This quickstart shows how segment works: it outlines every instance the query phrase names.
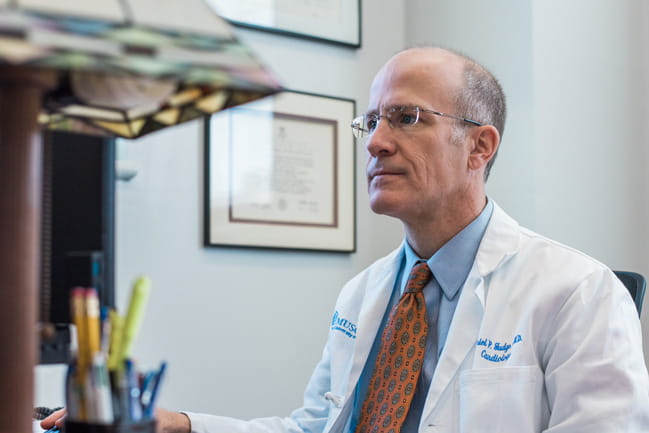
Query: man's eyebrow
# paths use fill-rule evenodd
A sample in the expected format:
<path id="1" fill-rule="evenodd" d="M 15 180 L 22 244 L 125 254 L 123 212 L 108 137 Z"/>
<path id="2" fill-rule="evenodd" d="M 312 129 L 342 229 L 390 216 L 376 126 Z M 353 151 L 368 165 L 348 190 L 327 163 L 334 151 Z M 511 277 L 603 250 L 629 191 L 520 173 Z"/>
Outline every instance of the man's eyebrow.
<path id="1" fill-rule="evenodd" d="M 414 109 L 418 107 L 417 105 L 411 104 L 394 104 L 384 108 L 385 113 L 386 112 L 391 111 L 397 111 L 405 109 Z M 375 115 L 380 113 L 381 112 L 377 109 L 372 109 L 367 111 L 365 114 L 368 115 Z"/>
<path id="2" fill-rule="evenodd" d="M 395 110 L 395 111 L 407 109 L 416 109 L 418 106 L 414 104 L 396 104 L 389 107 L 388 110 Z"/>

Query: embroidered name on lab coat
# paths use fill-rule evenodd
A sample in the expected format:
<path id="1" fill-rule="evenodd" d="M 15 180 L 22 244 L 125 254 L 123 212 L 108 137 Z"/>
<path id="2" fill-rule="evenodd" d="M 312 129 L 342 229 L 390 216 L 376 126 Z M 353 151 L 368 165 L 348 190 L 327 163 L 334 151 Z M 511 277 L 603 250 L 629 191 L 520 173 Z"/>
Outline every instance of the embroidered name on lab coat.
<path id="1" fill-rule="evenodd" d="M 479 338 L 476 343 L 476 346 L 483 348 L 480 355 L 483 359 L 493 362 L 502 362 L 510 359 L 512 347 L 523 340 L 522 335 L 517 334 L 510 343 L 508 342 L 495 342 L 487 338 Z"/>
<path id="2" fill-rule="evenodd" d="M 340 317 L 339 312 L 335 311 L 332 321 L 331 325 L 331 329 L 342 332 L 350 338 L 355 339 L 357 330 L 356 324 L 355 324 L 348 320 L 344 318 Z"/>

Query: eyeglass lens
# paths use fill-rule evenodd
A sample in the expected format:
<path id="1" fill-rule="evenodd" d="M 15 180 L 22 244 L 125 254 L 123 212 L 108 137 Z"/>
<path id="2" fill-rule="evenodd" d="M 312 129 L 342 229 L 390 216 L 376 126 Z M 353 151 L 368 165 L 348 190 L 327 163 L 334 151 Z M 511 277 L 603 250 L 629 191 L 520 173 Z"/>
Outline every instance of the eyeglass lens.
<path id="1" fill-rule="evenodd" d="M 410 127 L 416 124 L 419 118 L 419 109 L 416 107 L 414 108 L 401 107 L 388 110 L 384 116 L 376 113 L 372 113 L 357 117 L 351 122 L 352 131 L 357 138 L 360 138 L 371 135 L 377 128 L 382 118 L 385 118 L 391 128 L 405 128 Z"/>

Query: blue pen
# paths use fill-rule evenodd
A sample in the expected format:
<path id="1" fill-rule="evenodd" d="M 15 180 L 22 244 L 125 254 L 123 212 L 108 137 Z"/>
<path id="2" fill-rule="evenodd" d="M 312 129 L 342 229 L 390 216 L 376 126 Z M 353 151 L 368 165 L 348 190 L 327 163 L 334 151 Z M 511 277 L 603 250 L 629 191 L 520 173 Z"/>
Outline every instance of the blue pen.
<path id="1" fill-rule="evenodd" d="M 68 367 L 65 380 L 65 394 L 67 409 L 67 413 L 70 420 L 74 420 L 76 421 L 80 419 L 80 408 L 82 396 L 80 393 L 80 388 L 77 381 L 77 370 L 76 359 L 73 360 Z"/>
<path id="2" fill-rule="evenodd" d="M 147 403 L 144 409 L 144 416 L 147 418 L 152 418 L 156 399 L 159 392 L 160 385 L 163 376 L 166 369 L 166 363 L 164 360 L 161 364 L 159 369 L 152 380 L 151 392 L 150 396 L 151 397 L 147 396 Z"/>
<path id="3" fill-rule="evenodd" d="M 150 401 L 154 383 L 154 380 L 158 372 L 150 371 L 146 372 L 142 381 L 141 390 L 141 395 L 140 397 L 142 404 L 143 409 L 146 413 L 146 409 Z"/>
<path id="4" fill-rule="evenodd" d="M 111 322 L 109 316 L 109 308 L 105 306 L 102 306 L 100 312 L 101 334 L 101 353 L 104 355 L 105 359 L 108 359 L 109 353 L 110 340 L 111 328 Z"/>
<path id="5" fill-rule="evenodd" d="M 140 398 L 140 389 L 136 369 L 131 359 L 125 359 L 125 371 L 127 383 L 128 395 L 127 397 L 128 401 L 129 415 L 130 421 L 138 421 L 142 419 L 142 408 Z"/>

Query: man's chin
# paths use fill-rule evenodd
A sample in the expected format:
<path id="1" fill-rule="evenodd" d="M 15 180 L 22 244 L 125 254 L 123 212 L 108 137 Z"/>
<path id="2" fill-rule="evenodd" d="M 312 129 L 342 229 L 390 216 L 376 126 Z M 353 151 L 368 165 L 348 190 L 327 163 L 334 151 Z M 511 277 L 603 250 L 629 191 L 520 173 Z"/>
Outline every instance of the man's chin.
<path id="1" fill-rule="evenodd" d="M 393 201 L 382 198 L 374 197 L 370 197 L 370 207 L 374 213 L 381 215 L 391 216 L 396 217 L 397 211 L 397 205 Z"/>

